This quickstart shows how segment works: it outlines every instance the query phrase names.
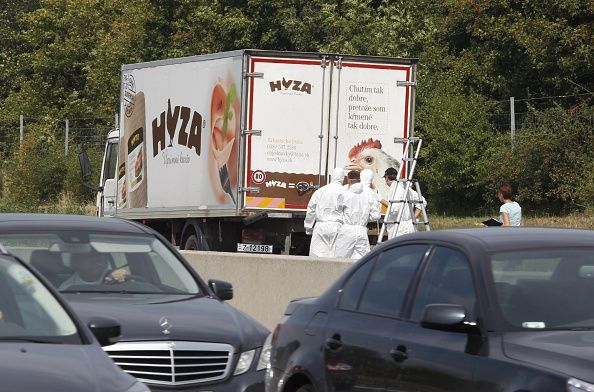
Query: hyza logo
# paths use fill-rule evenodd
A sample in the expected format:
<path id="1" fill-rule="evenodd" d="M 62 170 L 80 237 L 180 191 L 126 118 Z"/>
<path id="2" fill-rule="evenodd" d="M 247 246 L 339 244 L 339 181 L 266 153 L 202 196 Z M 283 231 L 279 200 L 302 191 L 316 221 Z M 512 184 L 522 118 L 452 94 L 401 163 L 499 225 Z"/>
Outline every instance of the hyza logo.
<path id="1" fill-rule="evenodd" d="M 182 106 L 175 106 L 172 111 L 171 101 L 168 98 L 168 109 L 152 120 L 153 150 L 153 156 L 155 156 L 167 147 L 173 147 L 174 138 L 176 140 L 176 144 L 185 146 L 195 150 L 196 155 L 200 156 L 201 150 L 201 137 L 202 129 L 205 125 L 201 114 L 188 107 Z M 166 132 L 169 137 L 169 141 L 166 145 Z M 174 137 L 177 132 L 177 138 Z"/>
<path id="2" fill-rule="evenodd" d="M 311 84 L 302 81 L 290 79 L 288 80 L 283 76 L 282 80 L 274 81 L 269 82 L 271 92 L 280 91 L 288 91 L 288 90 L 307 93 L 307 94 L 311 94 L 312 86 Z"/>
<path id="3" fill-rule="evenodd" d="M 130 74 L 128 74 L 123 76 L 122 94 L 123 98 L 125 113 L 127 117 L 131 116 L 134 110 L 136 90 L 134 77 Z"/>

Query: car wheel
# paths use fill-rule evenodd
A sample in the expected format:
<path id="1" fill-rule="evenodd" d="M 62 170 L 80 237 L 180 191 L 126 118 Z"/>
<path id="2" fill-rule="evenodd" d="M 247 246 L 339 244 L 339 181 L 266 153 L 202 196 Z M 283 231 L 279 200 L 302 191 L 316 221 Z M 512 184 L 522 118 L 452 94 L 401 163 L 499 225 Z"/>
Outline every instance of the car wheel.
<path id="1" fill-rule="evenodd" d="M 315 392 L 315 390 L 311 384 L 305 384 L 301 386 L 295 391 L 298 392 Z"/>

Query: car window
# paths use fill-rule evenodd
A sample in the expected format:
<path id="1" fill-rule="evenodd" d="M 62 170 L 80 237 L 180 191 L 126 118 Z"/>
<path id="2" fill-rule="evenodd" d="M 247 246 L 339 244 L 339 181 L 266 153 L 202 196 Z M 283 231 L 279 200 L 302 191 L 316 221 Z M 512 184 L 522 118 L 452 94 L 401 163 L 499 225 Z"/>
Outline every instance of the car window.
<path id="1" fill-rule="evenodd" d="M 72 342 L 72 338 L 80 342 L 76 325 L 61 305 L 46 287 L 30 272 L 20 264 L 8 258 L 0 257 L 0 339 L 4 339 L 19 337 L 25 337 L 39 339 L 43 338 L 52 342 L 60 342 L 55 338 L 71 337 L 67 342 Z"/>
<path id="2" fill-rule="evenodd" d="M 406 245 L 390 248 L 385 250 L 379 255 L 363 291 L 358 308 L 359 311 L 373 314 L 391 316 L 397 316 L 400 312 L 410 282 L 428 247 L 424 245 Z"/>
<path id="3" fill-rule="evenodd" d="M 339 308 L 346 310 L 356 310 L 360 296 L 376 258 L 374 258 L 364 264 L 353 273 L 341 290 L 339 305 Z"/>
<path id="4" fill-rule="evenodd" d="M 422 278 L 415 298 L 411 316 L 412 320 L 416 321 L 420 321 L 422 317 L 426 306 L 430 304 L 452 304 L 463 305 L 466 309 L 468 319 L 473 320 L 475 316 L 476 297 L 470 265 L 466 257 L 460 252 L 456 250 L 444 247 L 437 247 L 430 260 L 427 268 Z"/>
<path id="5" fill-rule="evenodd" d="M 594 296 L 594 248 L 572 249 L 565 249 L 535 249 L 496 253 L 491 256 L 491 270 L 498 303 L 504 318 L 514 326 L 526 329 L 565 328 L 594 328 L 594 310 L 589 304 Z"/>
<path id="6" fill-rule="evenodd" d="M 151 235 L 139 235 L 84 232 L 57 231 L 50 233 L 21 233 L 0 235 L 0 241 L 12 252 L 28 262 L 40 272 L 56 287 L 61 291 L 75 291 L 80 292 L 103 291 L 166 294 L 200 294 L 199 286 L 192 274 L 173 252 L 158 239 Z M 119 279 L 111 279 L 115 275 Z"/>

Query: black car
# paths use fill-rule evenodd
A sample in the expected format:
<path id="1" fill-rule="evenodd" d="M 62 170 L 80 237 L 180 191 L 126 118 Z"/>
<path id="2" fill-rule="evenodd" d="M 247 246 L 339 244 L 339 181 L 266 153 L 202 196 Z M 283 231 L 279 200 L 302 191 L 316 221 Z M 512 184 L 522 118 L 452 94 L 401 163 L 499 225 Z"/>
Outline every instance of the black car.
<path id="1" fill-rule="evenodd" d="M 24 263 L 9 253 L 0 244 L 0 391 L 54 391 L 65 392 L 92 391 L 115 392 L 149 392 L 147 387 L 122 371 L 109 359 L 88 328 L 81 323 L 49 283 Z M 120 333 L 119 326 L 114 320 L 103 318 L 96 318 L 90 321 L 90 326 L 97 335 L 97 339 L 103 344 L 110 344 L 118 338 Z"/>
<path id="2" fill-rule="evenodd" d="M 0 214 L 0 243 L 41 272 L 54 285 L 82 319 L 87 320 L 99 315 L 109 316 L 121 324 L 121 339 L 118 343 L 103 347 L 109 356 L 124 370 L 146 384 L 154 391 L 166 390 L 209 391 L 263 391 L 267 355 L 260 355 L 269 331 L 254 319 L 227 304 L 224 300 L 233 298 L 232 287 L 229 283 L 213 280 L 207 285 L 172 245 L 150 228 L 135 222 L 114 218 L 54 215 Z"/>
<path id="3" fill-rule="evenodd" d="M 521 228 L 483 228 L 477 229 L 422 232 L 399 237 L 382 244 L 355 264 L 320 297 L 292 301 L 272 335 L 271 359 L 266 381 L 266 392 L 359 391 L 417 391 L 421 392 L 508 391 L 594 391 L 594 232 L 584 230 Z"/>

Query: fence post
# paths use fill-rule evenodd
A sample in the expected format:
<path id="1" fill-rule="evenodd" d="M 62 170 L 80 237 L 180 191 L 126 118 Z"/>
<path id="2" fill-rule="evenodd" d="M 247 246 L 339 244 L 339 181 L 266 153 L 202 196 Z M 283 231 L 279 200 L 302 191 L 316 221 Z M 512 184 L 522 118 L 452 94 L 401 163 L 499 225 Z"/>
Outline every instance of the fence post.
<path id="1" fill-rule="evenodd" d="M 24 135 L 24 117 L 21 113 L 19 120 L 20 120 L 20 144 L 21 146 L 23 141 Z"/>
<path id="2" fill-rule="evenodd" d="M 510 119 L 511 139 L 511 148 L 514 149 L 515 137 L 516 128 L 515 117 L 515 101 L 514 97 L 510 97 Z"/>
<path id="3" fill-rule="evenodd" d="M 65 122 L 65 156 L 69 155 L 68 154 L 68 148 L 69 130 L 69 119 L 66 119 Z"/>

